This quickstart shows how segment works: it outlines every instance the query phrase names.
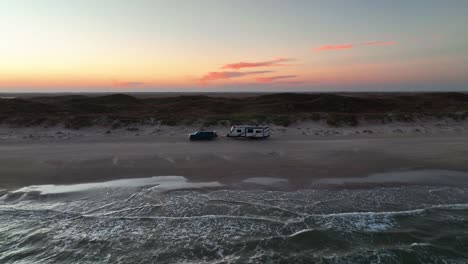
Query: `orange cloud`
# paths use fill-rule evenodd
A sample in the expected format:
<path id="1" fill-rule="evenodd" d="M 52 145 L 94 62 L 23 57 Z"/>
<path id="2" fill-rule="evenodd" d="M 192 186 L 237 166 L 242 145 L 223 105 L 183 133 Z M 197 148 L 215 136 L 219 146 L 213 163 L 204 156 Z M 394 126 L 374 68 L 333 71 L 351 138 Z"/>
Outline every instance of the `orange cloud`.
<path id="1" fill-rule="evenodd" d="M 203 76 L 200 80 L 202 83 L 206 83 L 206 82 L 219 80 L 235 78 L 251 75 L 262 74 L 266 73 L 270 73 L 273 71 L 252 71 L 248 72 L 210 72 Z"/>
<path id="2" fill-rule="evenodd" d="M 350 49 L 354 48 L 356 46 L 353 44 L 341 44 L 337 45 L 325 45 L 315 48 L 314 47 L 314 51 L 320 52 L 323 51 L 339 50 Z"/>
<path id="3" fill-rule="evenodd" d="M 221 67 L 221 69 L 233 69 L 237 70 L 243 68 L 267 67 L 290 66 L 289 65 L 289 64 L 283 62 L 287 62 L 292 60 L 291 59 L 285 58 L 278 58 L 273 60 L 260 62 L 241 62 L 229 64 L 227 64 Z"/>
<path id="4" fill-rule="evenodd" d="M 282 75 L 284 76 L 280 76 L 262 77 L 256 78 L 256 81 L 260 83 L 270 83 L 275 81 L 278 80 L 284 79 L 297 77 L 297 75 Z"/>

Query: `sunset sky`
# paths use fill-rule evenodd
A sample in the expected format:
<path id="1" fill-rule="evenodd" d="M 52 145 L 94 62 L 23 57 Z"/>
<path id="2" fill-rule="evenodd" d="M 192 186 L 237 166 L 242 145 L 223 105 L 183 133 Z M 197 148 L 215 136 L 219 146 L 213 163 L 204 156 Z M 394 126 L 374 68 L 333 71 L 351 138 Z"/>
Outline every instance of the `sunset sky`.
<path id="1" fill-rule="evenodd" d="M 354 1 L 272 0 L 8 0 L 0 0 L 0 92 L 47 91 L 286 91 L 394 91 L 451 90 L 468 91 L 468 0 L 379 1 L 371 0 Z"/>

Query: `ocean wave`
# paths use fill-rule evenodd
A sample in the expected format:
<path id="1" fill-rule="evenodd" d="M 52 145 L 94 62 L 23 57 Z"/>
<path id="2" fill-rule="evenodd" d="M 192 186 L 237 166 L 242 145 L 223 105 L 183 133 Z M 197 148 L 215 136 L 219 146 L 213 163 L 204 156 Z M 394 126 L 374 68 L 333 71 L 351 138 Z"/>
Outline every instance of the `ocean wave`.
<path id="1" fill-rule="evenodd" d="M 301 190 L 288 192 L 280 191 L 215 189 L 178 189 L 167 192 L 150 185 L 109 187 L 102 191 L 79 191 L 77 196 L 66 193 L 53 193 L 36 195 L 37 188 L 26 192 L 9 192 L 0 201 L 0 263 L 100 263 L 104 262 L 115 263 L 266 263 L 308 263 L 312 262 L 333 263 L 375 263 L 410 262 L 415 259 L 415 263 L 444 261 L 456 263 L 465 257 L 468 250 L 468 205 L 467 190 L 463 188 L 439 188 L 415 186 L 354 190 Z M 31 192 L 27 198 L 22 196 Z"/>

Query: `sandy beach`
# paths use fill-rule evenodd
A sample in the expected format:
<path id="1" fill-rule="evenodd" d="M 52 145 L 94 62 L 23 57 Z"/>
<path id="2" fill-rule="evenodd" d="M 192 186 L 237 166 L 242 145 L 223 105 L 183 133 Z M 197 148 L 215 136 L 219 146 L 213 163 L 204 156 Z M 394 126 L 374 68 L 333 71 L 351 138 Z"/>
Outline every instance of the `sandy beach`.
<path id="1" fill-rule="evenodd" d="M 211 127 L 221 135 L 217 140 L 206 142 L 189 142 L 186 134 L 200 128 L 194 127 L 142 127 L 108 131 L 104 128 L 94 128 L 86 130 L 65 130 L 61 128 L 2 128 L 0 148 L 0 189 L 8 189 L 35 184 L 63 184 L 106 181 L 116 179 L 174 175 L 185 176 L 191 181 L 214 180 L 223 183 L 235 184 L 252 177 L 267 177 L 284 178 L 289 181 L 288 188 L 306 188 L 320 178 L 367 177 L 376 173 L 425 169 L 468 171 L 468 139 L 464 123 L 442 125 L 422 123 L 379 126 L 365 126 L 342 128 L 332 128 L 313 123 L 304 123 L 289 127 L 272 127 L 273 136 L 266 140 L 238 140 L 222 136 L 228 131 L 228 127 Z"/>

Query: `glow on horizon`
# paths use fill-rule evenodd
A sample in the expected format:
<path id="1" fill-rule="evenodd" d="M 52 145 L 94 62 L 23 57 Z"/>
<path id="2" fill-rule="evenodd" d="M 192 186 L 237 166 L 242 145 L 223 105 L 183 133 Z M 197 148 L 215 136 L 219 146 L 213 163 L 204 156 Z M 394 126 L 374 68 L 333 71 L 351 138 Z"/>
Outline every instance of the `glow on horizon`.
<path id="1" fill-rule="evenodd" d="M 468 24 L 468 19 L 463 12 L 468 6 L 468 2 L 415 1 L 411 3 L 396 0 L 392 4 L 369 1 L 287 1 L 271 0 L 248 1 L 208 0 L 195 1 L 103 0 L 98 2 L 89 0 L 66 1 L 52 0 L 20 0 L 14 1 L 0 0 L 0 30 L 2 37 L 0 44 L 0 91 L 95 91 L 220 90 L 292 90 L 311 91 L 327 89 L 356 90 L 360 86 L 378 90 L 424 90 L 425 85 L 439 85 L 439 89 L 468 90 L 468 36 L 457 25 Z"/>

